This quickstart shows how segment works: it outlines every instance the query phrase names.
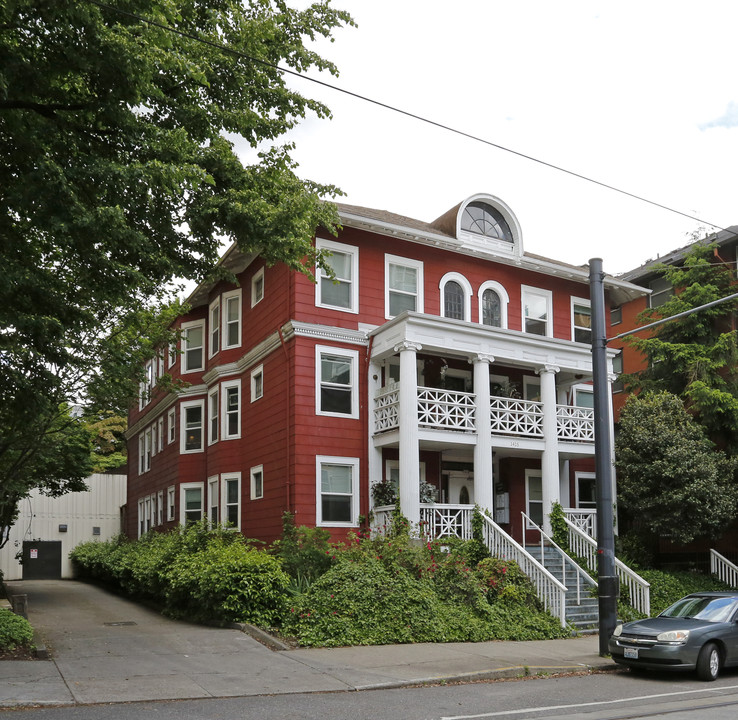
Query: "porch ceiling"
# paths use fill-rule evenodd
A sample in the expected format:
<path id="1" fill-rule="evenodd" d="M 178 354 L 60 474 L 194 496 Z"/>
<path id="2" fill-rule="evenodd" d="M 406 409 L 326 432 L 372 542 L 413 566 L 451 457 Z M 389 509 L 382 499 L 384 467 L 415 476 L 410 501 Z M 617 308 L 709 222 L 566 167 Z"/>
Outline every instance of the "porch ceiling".
<path id="1" fill-rule="evenodd" d="M 506 329 L 493 328 L 479 324 L 411 312 L 406 312 L 371 332 L 373 338 L 371 358 L 373 362 L 380 362 L 397 354 L 395 347 L 404 341 L 421 345 L 423 353 L 435 353 L 450 357 L 470 359 L 480 355 L 494 356 L 495 363 L 514 367 L 535 368 L 551 365 L 557 366 L 562 373 L 585 380 L 591 378 L 592 371 L 591 350 L 589 346 L 555 338 L 548 338 Z"/>

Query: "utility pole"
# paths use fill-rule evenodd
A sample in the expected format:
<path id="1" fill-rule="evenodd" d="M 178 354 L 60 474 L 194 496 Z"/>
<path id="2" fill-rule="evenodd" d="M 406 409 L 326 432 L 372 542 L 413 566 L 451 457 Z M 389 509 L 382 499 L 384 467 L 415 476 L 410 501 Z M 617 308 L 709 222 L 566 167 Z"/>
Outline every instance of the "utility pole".
<path id="1" fill-rule="evenodd" d="M 596 468 L 598 567 L 599 639 L 599 651 L 601 656 L 609 654 L 608 641 L 617 624 L 617 600 L 619 593 L 618 578 L 615 571 L 612 465 L 612 449 L 609 390 L 606 349 L 607 343 L 604 296 L 604 277 L 601 258 L 590 259 L 590 291 L 592 330 L 592 354 L 594 397 L 595 461 Z"/>

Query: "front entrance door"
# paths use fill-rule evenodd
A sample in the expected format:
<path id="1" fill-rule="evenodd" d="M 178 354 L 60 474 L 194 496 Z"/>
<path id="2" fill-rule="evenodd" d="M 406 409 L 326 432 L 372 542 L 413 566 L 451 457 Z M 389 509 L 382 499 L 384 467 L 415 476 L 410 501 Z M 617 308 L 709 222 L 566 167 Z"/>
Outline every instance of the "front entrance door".
<path id="1" fill-rule="evenodd" d="M 23 580 L 61 579 L 62 557 L 62 541 L 24 541 L 22 551 Z"/>

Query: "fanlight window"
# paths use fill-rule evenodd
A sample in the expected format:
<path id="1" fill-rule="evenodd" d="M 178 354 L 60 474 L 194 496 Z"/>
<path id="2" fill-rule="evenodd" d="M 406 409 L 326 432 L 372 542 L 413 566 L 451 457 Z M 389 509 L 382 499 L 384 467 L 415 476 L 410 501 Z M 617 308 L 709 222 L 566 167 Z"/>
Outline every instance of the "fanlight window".
<path id="1" fill-rule="evenodd" d="M 487 237 L 498 239 L 513 244 L 512 232 L 507 222 L 499 211 L 487 203 L 479 202 L 471 202 L 465 208 L 461 220 L 461 229 L 470 232 Z"/>

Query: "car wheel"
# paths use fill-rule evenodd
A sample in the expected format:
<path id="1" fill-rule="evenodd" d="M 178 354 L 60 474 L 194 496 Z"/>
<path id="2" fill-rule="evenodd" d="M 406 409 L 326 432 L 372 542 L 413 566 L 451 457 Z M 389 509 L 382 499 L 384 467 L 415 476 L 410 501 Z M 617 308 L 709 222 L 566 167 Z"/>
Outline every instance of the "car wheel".
<path id="1" fill-rule="evenodd" d="M 717 679 L 720 668 L 720 653 L 718 647 L 713 643 L 707 643 L 700 651 L 697 662 L 696 668 L 699 679 L 706 681 L 713 681 Z"/>

